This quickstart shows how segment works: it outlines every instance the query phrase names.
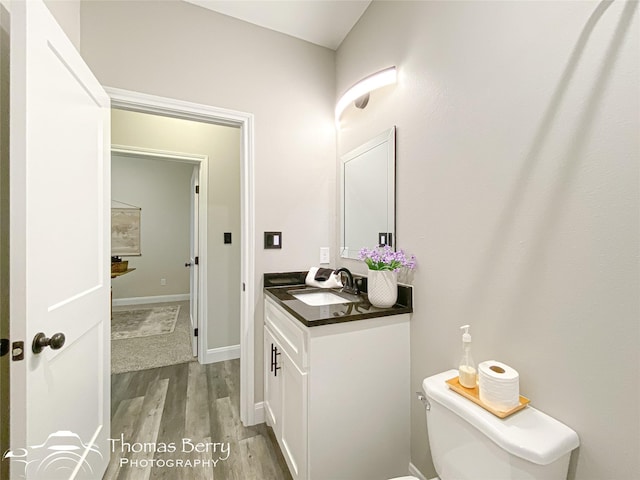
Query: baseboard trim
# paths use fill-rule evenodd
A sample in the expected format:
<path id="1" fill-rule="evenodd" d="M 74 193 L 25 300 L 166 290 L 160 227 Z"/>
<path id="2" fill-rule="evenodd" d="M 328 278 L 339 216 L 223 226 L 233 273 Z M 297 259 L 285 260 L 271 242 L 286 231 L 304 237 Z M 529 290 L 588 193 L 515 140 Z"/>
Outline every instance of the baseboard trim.
<path id="1" fill-rule="evenodd" d="M 254 405 L 254 416 L 255 424 L 265 423 L 265 415 L 264 402 L 259 402 Z"/>
<path id="2" fill-rule="evenodd" d="M 236 359 L 240 358 L 240 345 L 234 345 L 232 346 L 222 347 L 210 349 L 207 350 L 205 358 L 205 364 L 214 363 L 222 361 Z"/>
<path id="3" fill-rule="evenodd" d="M 414 464 L 410 462 L 409 465 L 409 474 L 418 478 L 421 480 L 427 480 L 425 476 L 422 473 Z M 437 480 L 437 476 L 436 478 L 431 480 Z"/>
<path id="4" fill-rule="evenodd" d="M 164 303 L 169 302 L 186 301 L 190 300 L 190 294 L 180 294 L 156 296 L 139 297 L 135 297 L 115 299 L 112 300 L 112 306 L 123 306 L 143 304 Z"/>

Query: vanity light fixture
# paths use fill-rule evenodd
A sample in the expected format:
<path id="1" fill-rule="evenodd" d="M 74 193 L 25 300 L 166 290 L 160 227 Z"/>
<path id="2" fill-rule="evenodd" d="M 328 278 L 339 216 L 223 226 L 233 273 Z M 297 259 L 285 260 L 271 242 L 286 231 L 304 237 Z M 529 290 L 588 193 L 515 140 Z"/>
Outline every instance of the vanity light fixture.
<path id="1" fill-rule="evenodd" d="M 339 124 L 340 116 L 348 105 L 353 102 L 357 102 L 358 108 L 364 108 L 368 101 L 368 94 L 372 91 L 382 87 L 396 83 L 397 79 L 397 74 L 396 67 L 392 66 L 375 73 L 364 78 L 357 83 L 345 92 L 336 104 L 335 113 L 335 118 L 336 124 Z"/>

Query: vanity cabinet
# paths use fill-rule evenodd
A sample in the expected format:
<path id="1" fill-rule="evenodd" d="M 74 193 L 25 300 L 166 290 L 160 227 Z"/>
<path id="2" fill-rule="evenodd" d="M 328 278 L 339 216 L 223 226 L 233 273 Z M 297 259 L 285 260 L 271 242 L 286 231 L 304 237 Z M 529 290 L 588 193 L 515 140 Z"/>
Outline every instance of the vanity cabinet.
<path id="1" fill-rule="evenodd" d="M 269 328 L 265 328 L 265 350 L 270 358 L 265 358 L 265 365 L 270 365 L 265 385 L 265 411 L 268 423 L 273 429 L 287 463 L 294 479 L 306 478 L 307 464 L 306 440 L 307 394 L 307 372 L 303 371 L 294 362 L 282 345 L 271 332 Z"/>
<path id="2" fill-rule="evenodd" d="M 264 402 L 266 421 L 272 428 L 294 480 L 360 479 L 365 480 L 386 479 L 407 474 L 410 459 L 409 424 L 411 390 L 409 380 L 409 314 L 404 314 L 309 327 L 305 326 L 268 296 L 265 300 L 264 354 L 265 375 Z"/>
<path id="3" fill-rule="evenodd" d="M 268 367 L 269 369 L 266 375 L 267 380 L 264 386 L 264 403 L 265 415 L 268 423 L 273 429 L 276 436 L 281 438 L 281 432 L 282 390 L 281 382 L 282 376 L 282 360 L 276 357 L 280 355 L 282 350 L 278 342 L 271 333 L 270 329 L 265 328 L 264 335 L 264 347 L 265 357 L 264 361 L 265 369 Z"/>

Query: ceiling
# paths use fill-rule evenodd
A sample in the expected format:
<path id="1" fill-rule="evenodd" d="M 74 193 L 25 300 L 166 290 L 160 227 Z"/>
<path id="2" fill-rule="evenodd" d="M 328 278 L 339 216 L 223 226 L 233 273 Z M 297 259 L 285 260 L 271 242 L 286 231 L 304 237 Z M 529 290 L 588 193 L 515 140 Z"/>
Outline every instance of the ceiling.
<path id="1" fill-rule="evenodd" d="M 257 25 L 289 35 L 319 45 L 336 50 L 346 36 L 370 4 L 372 0 L 184 0 L 190 3 Z"/>

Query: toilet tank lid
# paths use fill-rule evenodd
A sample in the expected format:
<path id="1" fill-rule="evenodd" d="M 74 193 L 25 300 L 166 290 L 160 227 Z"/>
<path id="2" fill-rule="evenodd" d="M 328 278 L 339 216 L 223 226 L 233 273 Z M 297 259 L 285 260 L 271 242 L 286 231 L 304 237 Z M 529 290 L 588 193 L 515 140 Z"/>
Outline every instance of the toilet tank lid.
<path id="1" fill-rule="evenodd" d="M 536 464 L 547 465 L 555 461 L 579 446 L 579 439 L 577 433 L 567 426 L 542 412 L 530 406 L 504 419 L 500 419 L 481 407 L 448 388 L 445 381 L 458 375 L 458 371 L 453 369 L 424 379 L 423 384 L 424 391 L 428 399 L 442 405 L 461 417 L 475 427 L 507 452 Z"/>

